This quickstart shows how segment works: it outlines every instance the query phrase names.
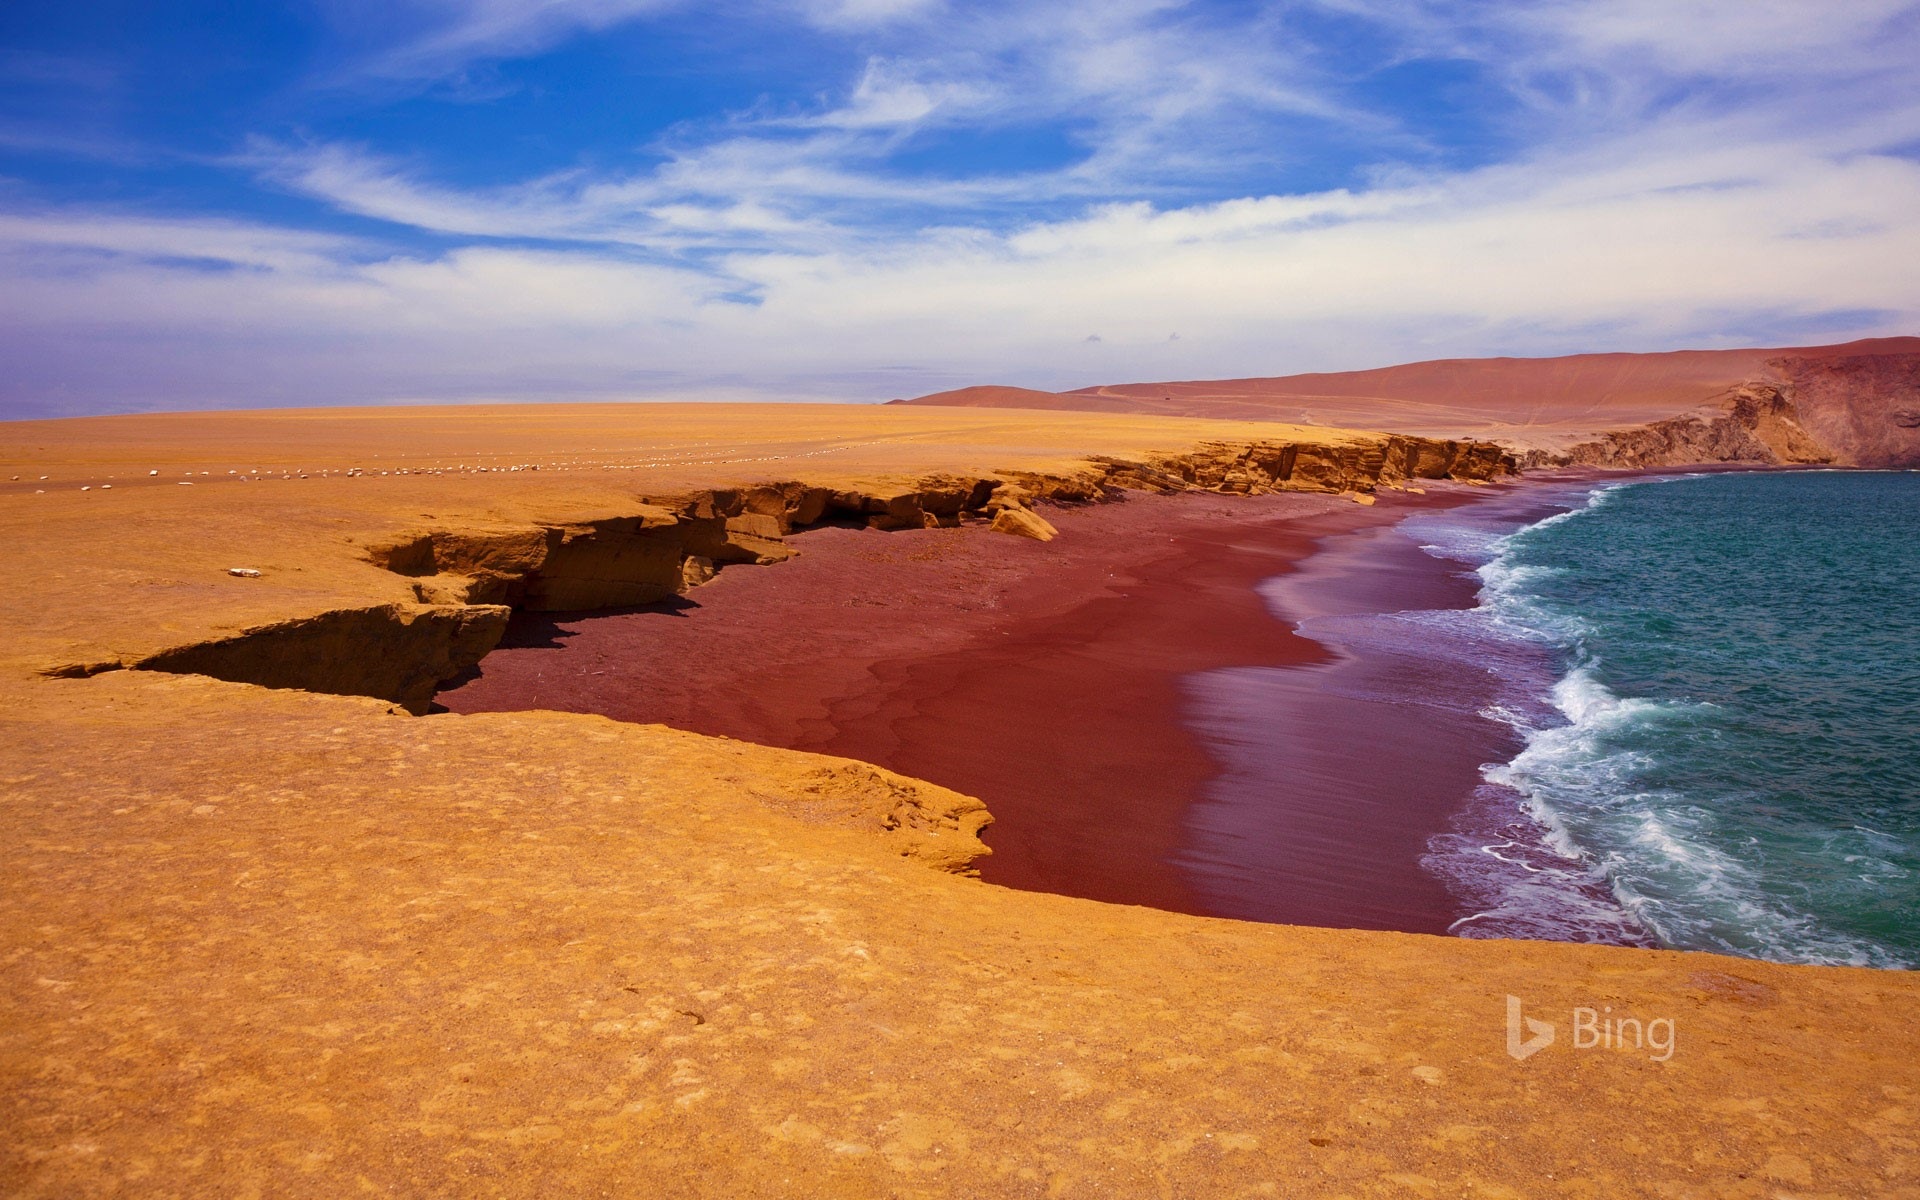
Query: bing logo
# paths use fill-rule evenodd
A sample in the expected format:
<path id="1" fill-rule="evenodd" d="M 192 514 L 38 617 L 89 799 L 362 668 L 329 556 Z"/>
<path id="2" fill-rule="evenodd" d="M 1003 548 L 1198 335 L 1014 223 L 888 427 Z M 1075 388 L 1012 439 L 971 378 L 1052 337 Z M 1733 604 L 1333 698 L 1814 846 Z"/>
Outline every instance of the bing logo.
<path id="1" fill-rule="evenodd" d="M 1570 1046 L 1575 1049 L 1646 1050 L 1652 1061 L 1666 1062 L 1673 1056 L 1677 1043 L 1675 1022 L 1670 1018 L 1658 1018 L 1644 1022 L 1636 1017 L 1612 1015 L 1612 1008 L 1577 1007 L 1572 1010 Z M 1523 1061 L 1555 1044 L 1557 1028 L 1554 1023 L 1525 1016 L 1521 998 L 1510 994 L 1506 998 L 1506 1050 L 1515 1061 Z"/>

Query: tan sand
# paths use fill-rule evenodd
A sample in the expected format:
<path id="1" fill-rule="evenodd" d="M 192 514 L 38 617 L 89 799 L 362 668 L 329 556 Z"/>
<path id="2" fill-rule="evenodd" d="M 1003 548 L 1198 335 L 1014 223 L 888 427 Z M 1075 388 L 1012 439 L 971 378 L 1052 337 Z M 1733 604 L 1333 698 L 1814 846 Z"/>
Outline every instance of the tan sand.
<path id="1" fill-rule="evenodd" d="M 410 605 L 421 582 L 368 563 L 367 546 L 424 528 L 484 530 L 663 510 L 642 502 L 678 488 L 803 477 L 831 487 L 925 473 L 1070 468 L 1082 455 L 1186 451 L 1220 426 L 1123 418 L 850 409 L 551 409 L 123 418 L 0 427 L 6 641 L 0 656 L 0 855 L 4 855 L 0 1189 L 10 1195 L 1295 1196 L 1920 1195 L 1913 1113 L 1920 1082 L 1919 982 L 1909 973 L 1783 967 L 1704 955 L 1256 926 L 998 888 L 959 874 L 983 815 L 969 798 L 850 762 L 566 713 L 407 717 L 388 703 L 139 670 L 49 679 L 47 667 L 104 662 L 343 606 Z M 1672 1058 L 1572 1046 L 1575 1007 L 1678 1023 Z M 1556 1044 L 1520 1062 L 1505 1050 L 1508 996 L 1559 1028 Z M 541 471 L 379 476 L 478 461 Z M 225 471 L 258 468 L 294 478 L 220 483 Z"/>

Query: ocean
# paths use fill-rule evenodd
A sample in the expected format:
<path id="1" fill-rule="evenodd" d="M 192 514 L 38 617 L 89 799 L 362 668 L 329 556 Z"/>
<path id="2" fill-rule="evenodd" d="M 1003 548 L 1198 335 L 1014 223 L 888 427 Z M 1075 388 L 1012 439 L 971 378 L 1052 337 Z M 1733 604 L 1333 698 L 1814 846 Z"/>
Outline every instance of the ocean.
<path id="1" fill-rule="evenodd" d="M 1463 611 L 1399 613 L 1388 619 L 1493 678 L 1495 699 L 1480 715 L 1513 727 L 1524 746 L 1512 760 L 1485 765 L 1482 784 L 1451 829 L 1431 839 L 1423 866 L 1443 880 L 1461 907 L 1451 931 L 1469 937 L 1538 937 L 1710 950 L 1779 961 L 1911 968 L 1920 964 L 1920 474 L 1877 472 L 1726 473 L 1552 487 L 1545 499 L 1562 511 L 1517 529 L 1498 504 L 1415 515 L 1401 527 L 1430 554 L 1460 563 L 1480 579 L 1479 607 Z"/>

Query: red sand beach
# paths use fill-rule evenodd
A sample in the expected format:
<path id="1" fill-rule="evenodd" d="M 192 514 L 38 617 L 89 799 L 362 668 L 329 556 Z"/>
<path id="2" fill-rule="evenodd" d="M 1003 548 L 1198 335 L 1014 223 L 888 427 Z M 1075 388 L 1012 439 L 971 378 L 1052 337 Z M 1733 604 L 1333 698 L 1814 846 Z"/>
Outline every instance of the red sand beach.
<path id="1" fill-rule="evenodd" d="M 1182 911 L 1304 924 L 1442 932 L 1456 915 L 1443 888 L 1417 865 L 1428 836 L 1444 826 L 1486 761 L 1512 751 L 1487 721 L 1408 721 L 1406 710 L 1318 695 L 1324 676 L 1305 670 L 1260 710 L 1292 758 L 1261 771 L 1227 770 L 1237 734 L 1196 706 L 1193 683 L 1222 667 L 1359 667 L 1341 664 L 1270 611 L 1258 585 L 1304 565 L 1316 610 L 1374 611 L 1471 605 L 1474 588 L 1389 528 L 1417 507 L 1472 502 L 1489 492 L 1461 489 L 1421 497 L 1387 494 L 1371 509 L 1316 495 L 1143 497 L 1049 513 L 1062 535 L 1047 545 L 970 528 L 893 533 L 827 528 L 798 536 L 801 557 L 768 568 L 737 568 L 672 604 L 602 616 L 523 614 L 475 677 L 439 697 L 454 712 L 555 708 L 857 758 L 981 797 L 994 815 L 982 877 L 1002 885 Z"/>

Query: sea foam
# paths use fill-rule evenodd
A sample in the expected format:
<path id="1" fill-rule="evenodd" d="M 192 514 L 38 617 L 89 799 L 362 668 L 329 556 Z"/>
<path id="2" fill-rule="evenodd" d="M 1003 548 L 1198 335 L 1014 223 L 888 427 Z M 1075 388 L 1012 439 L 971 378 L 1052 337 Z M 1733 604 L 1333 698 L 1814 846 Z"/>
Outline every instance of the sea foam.
<path id="1" fill-rule="evenodd" d="M 1893 783 L 1807 804 L 1800 793 L 1771 787 L 1769 768 L 1749 761 L 1776 753 L 1788 778 L 1809 737 L 1780 738 L 1753 716 L 1784 720 L 1766 709 L 1768 686 L 1793 668 L 1807 644 L 1846 639 L 1797 624 L 1815 619 L 1788 602 L 1748 613 L 1730 601 L 1726 622 L 1697 629 L 1688 588 L 1688 566 L 1737 590 L 1748 566 L 1730 549 L 1685 526 L 1692 509 L 1635 499 L 1633 514 L 1613 512 L 1626 488 L 1649 489 L 1647 481 L 1566 494 L 1567 509 L 1515 532 L 1499 533 L 1470 509 L 1415 518 L 1408 530 L 1430 554 L 1475 565 L 1481 585 L 1478 607 L 1463 614 L 1399 614 L 1446 626 L 1451 641 L 1470 640 L 1511 686 L 1482 716 L 1513 726 L 1525 744 L 1510 761 L 1486 765 L 1483 784 L 1449 831 L 1432 839 L 1424 865 L 1445 881 L 1469 913 L 1454 925 L 1465 936 L 1611 941 L 1705 949 L 1791 961 L 1882 966 L 1911 966 L 1916 955 L 1881 933 L 1875 914 L 1915 910 L 1913 795 L 1900 795 L 1898 766 L 1882 771 Z M 1662 666 L 1662 657 L 1685 659 L 1686 670 L 1639 694 L 1623 694 L 1608 680 L 1615 675 L 1643 677 L 1642 659 Z M 1638 522 L 1637 560 L 1622 559 L 1614 538 L 1591 520 Z M 1850 818 L 1889 809 L 1891 830 Z M 1777 675 L 1755 668 L 1760 658 L 1782 660 Z M 1850 661 L 1869 672 L 1876 664 L 1856 649 Z M 1716 495 L 1738 480 L 1721 477 L 1705 491 Z"/>

